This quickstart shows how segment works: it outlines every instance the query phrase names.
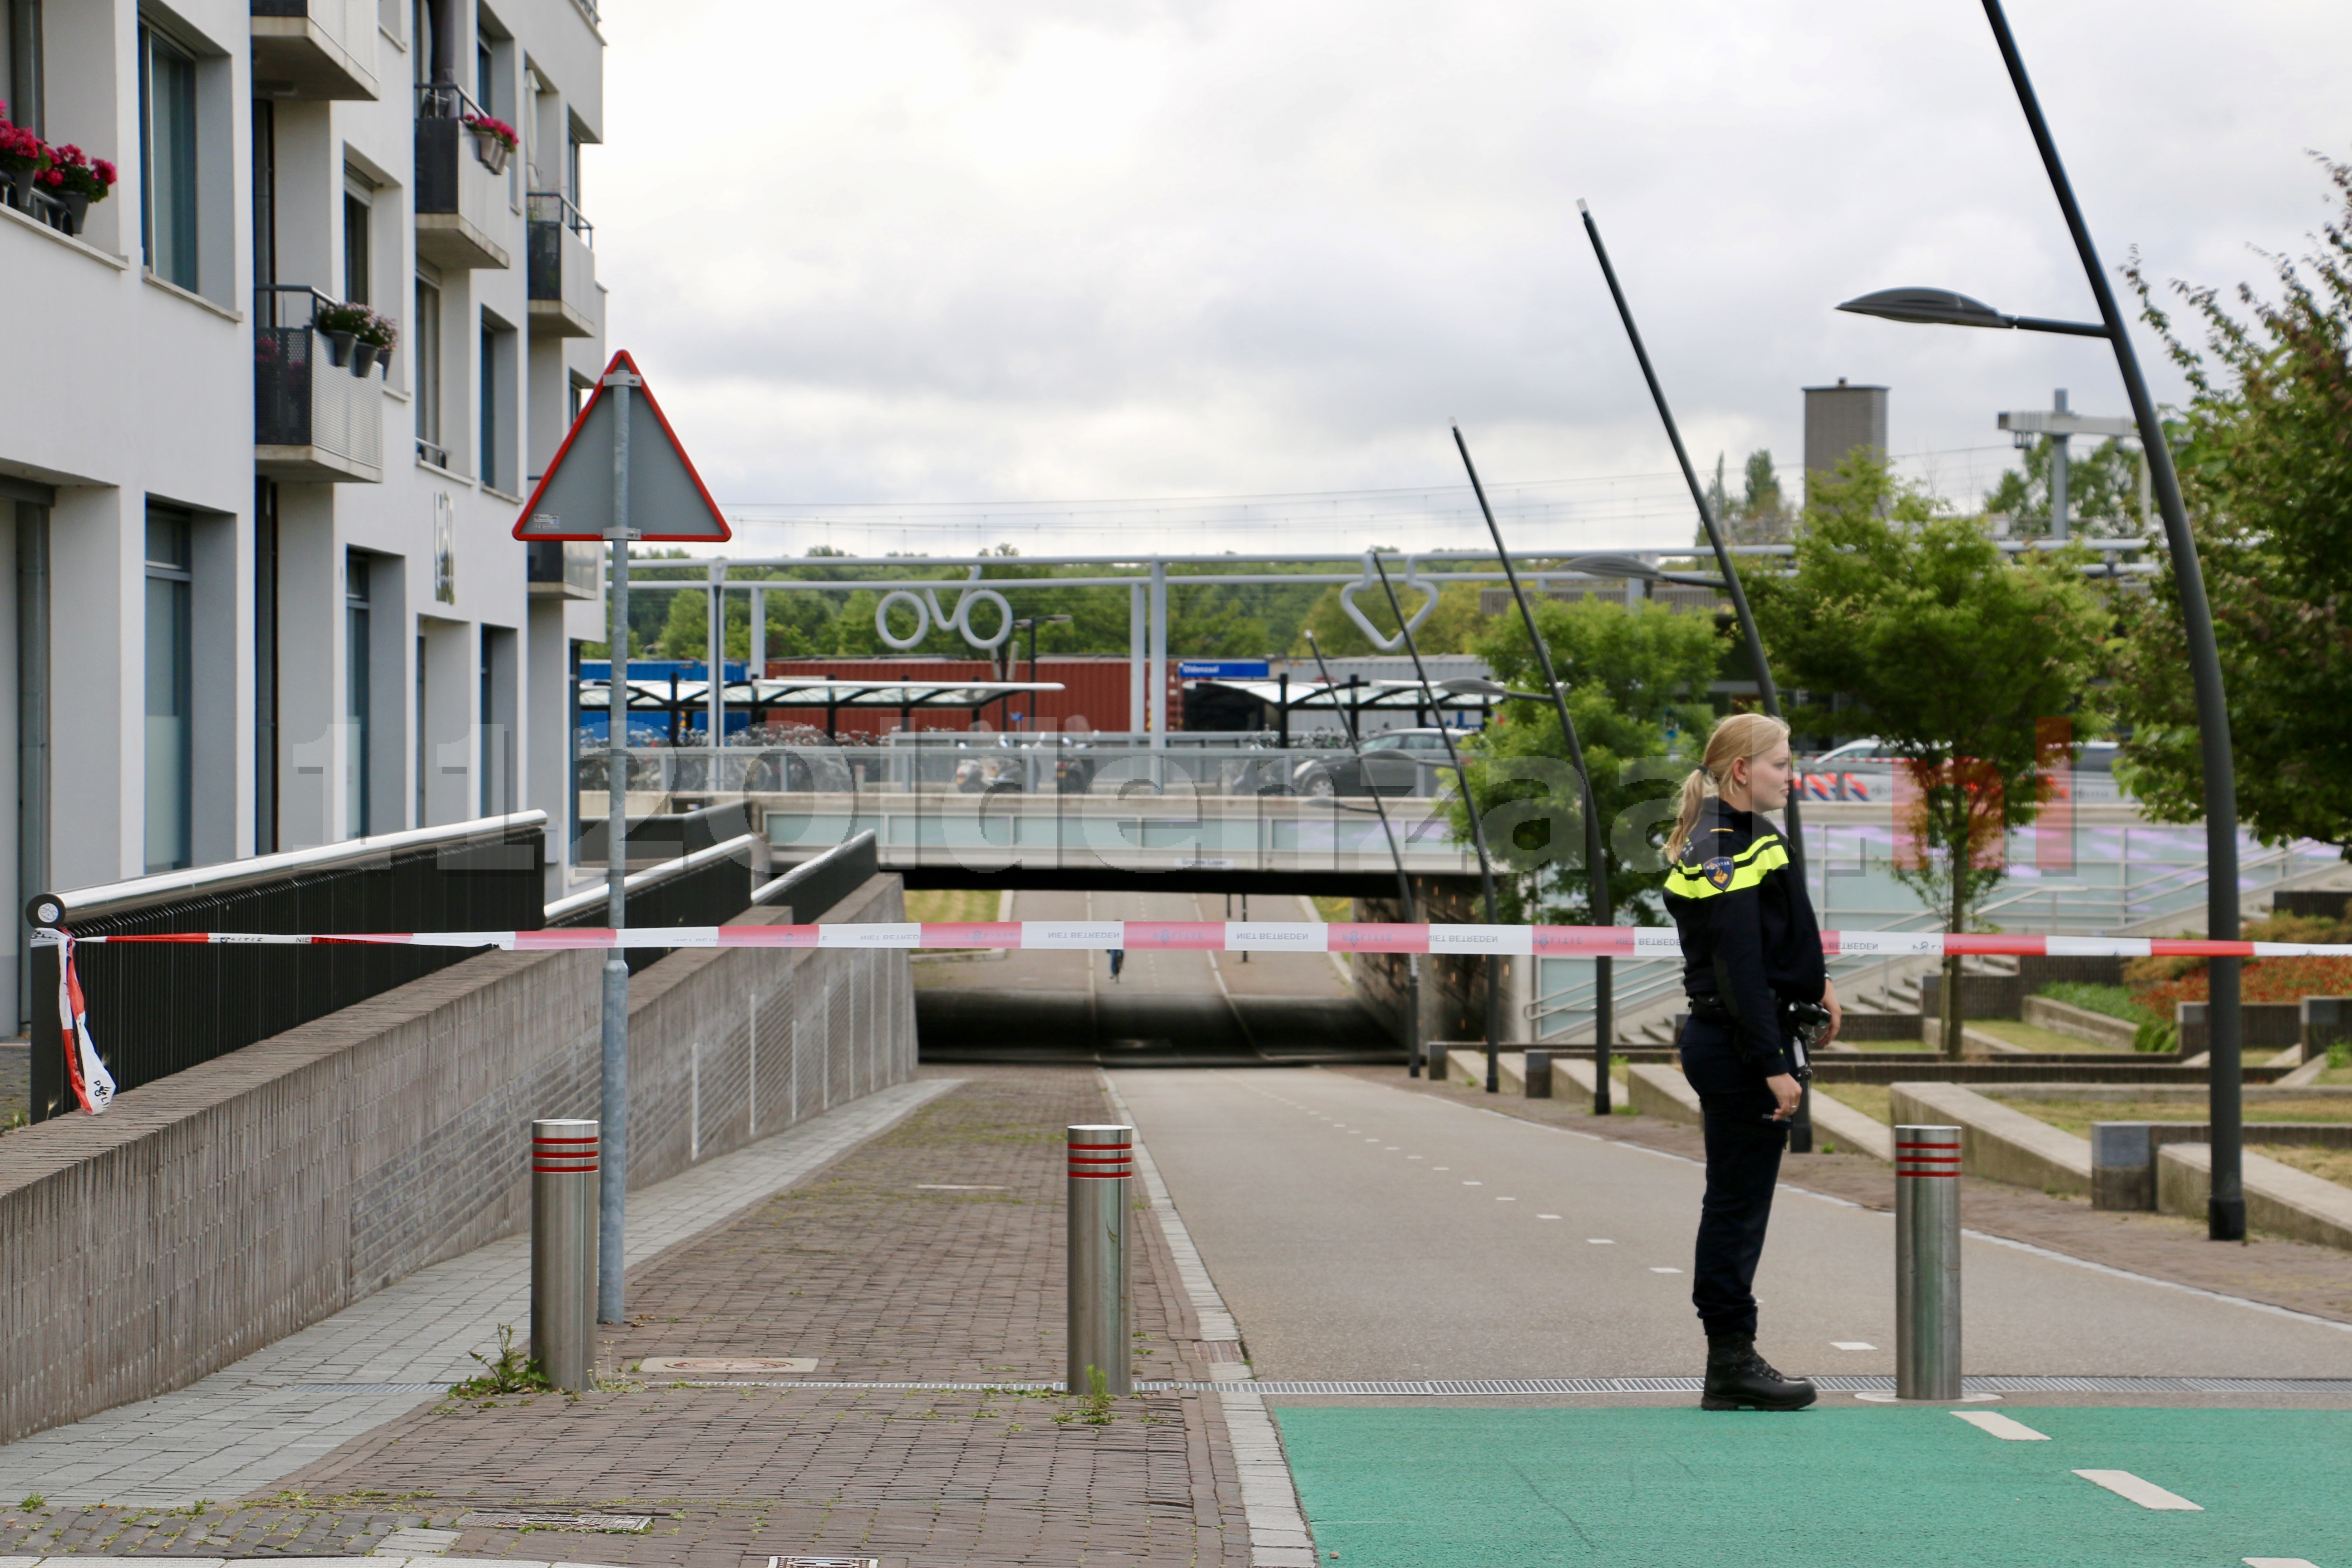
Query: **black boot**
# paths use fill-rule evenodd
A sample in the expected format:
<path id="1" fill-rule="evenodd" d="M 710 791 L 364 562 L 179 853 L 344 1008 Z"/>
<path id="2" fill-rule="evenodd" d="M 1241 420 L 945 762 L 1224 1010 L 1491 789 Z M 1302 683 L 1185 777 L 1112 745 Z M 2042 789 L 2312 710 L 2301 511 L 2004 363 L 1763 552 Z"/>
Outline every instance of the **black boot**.
<path id="1" fill-rule="evenodd" d="M 1702 1409 L 1708 1410 L 1799 1410 L 1812 1405 L 1818 1396 L 1811 1381 L 1786 1378 L 1755 1352 L 1753 1336 L 1742 1334 L 1710 1334 Z"/>

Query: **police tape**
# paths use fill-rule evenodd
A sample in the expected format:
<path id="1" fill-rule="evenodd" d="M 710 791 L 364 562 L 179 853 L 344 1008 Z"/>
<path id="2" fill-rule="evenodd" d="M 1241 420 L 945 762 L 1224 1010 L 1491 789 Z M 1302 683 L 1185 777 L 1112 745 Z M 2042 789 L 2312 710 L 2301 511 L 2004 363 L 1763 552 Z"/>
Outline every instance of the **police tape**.
<path id="1" fill-rule="evenodd" d="M 577 927 L 502 931 L 362 932 L 322 934 L 192 932 L 83 935 L 54 927 L 36 930 L 35 945 L 180 944 L 233 946 L 402 945 L 519 951 L 714 948 L 932 950 L 942 949 L 1352 952 L 1671 959 L 1682 951 L 1675 928 L 1338 922 L 1029 921 L 1000 922 L 898 922 L 611 928 Z M 1970 955 L 2140 957 L 2352 957 L 2352 945 L 2050 934 L 1824 931 L 1821 941 L 1825 958 Z"/>

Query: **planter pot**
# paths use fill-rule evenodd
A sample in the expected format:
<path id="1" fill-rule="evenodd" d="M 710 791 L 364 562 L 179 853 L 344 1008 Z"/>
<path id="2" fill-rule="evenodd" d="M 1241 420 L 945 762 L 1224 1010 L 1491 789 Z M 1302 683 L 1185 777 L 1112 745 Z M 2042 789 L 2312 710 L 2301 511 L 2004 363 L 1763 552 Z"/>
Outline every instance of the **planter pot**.
<path id="1" fill-rule="evenodd" d="M 86 192 L 68 192 L 62 198 L 64 205 L 63 225 L 65 232 L 78 237 L 83 230 L 91 198 Z"/>
<path id="2" fill-rule="evenodd" d="M 337 367 L 346 367 L 350 363 L 356 342 L 355 334 L 351 331 L 322 331 L 328 342 L 330 363 Z"/>
<path id="3" fill-rule="evenodd" d="M 383 371 L 384 380 L 389 383 L 390 370 L 394 352 L 392 348 L 384 347 L 377 350 L 377 362 Z"/>
<path id="4" fill-rule="evenodd" d="M 375 363 L 379 347 L 372 342 L 359 342 L 354 344 L 352 361 L 352 373 L 354 376 L 364 379 L 368 376 Z"/>
<path id="5" fill-rule="evenodd" d="M 28 167 L 24 169 L 7 171 L 0 179 L 5 179 L 5 184 L 0 184 L 0 195 L 5 195 L 8 205 L 20 211 L 29 212 L 32 207 L 31 195 L 37 168 Z"/>
<path id="6" fill-rule="evenodd" d="M 478 159 L 493 174 L 504 174 L 511 150 L 502 139 L 491 133 L 478 131 L 473 132 Z"/>

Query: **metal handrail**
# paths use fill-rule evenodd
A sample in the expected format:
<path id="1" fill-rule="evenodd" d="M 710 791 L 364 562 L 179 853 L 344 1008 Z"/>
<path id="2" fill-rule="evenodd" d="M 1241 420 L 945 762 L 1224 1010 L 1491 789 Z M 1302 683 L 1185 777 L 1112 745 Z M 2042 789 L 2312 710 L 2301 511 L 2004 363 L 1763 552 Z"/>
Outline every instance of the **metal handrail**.
<path id="1" fill-rule="evenodd" d="M 877 838 L 875 830 L 866 829 L 817 856 L 800 863 L 786 873 L 753 890 L 751 900 L 754 906 L 773 902 L 795 887 L 812 878 L 837 858 L 845 857 Z"/>
<path id="2" fill-rule="evenodd" d="M 583 243 L 593 248 L 593 226 L 566 195 L 553 191 L 534 191 L 526 193 L 528 222 L 559 223 L 582 237 Z M 541 216 L 545 207 L 553 207 L 551 216 Z"/>
<path id="3" fill-rule="evenodd" d="M 625 877 L 623 887 L 625 895 L 638 893 L 747 850 L 758 842 L 758 835 L 746 833 L 709 847 Z M 578 912 L 602 904 L 609 899 L 609 880 L 544 906 L 544 920 L 550 925 Z"/>
<path id="4" fill-rule="evenodd" d="M 118 882 L 37 895 L 27 910 L 35 924 L 54 925 L 64 920 L 118 914 L 163 902 L 226 893 L 289 876 L 351 868 L 425 847 L 450 848 L 504 838 L 516 830 L 547 826 L 547 813 L 535 808 L 522 812 L 360 838 L 200 868 L 156 874 Z M 45 905 L 58 912 L 44 916 Z"/>
<path id="5" fill-rule="evenodd" d="M 463 121 L 469 115 L 478 118 L 489 118 L 487 110 L 453 81 L 416 84 L 418 119 L 454 119 Z"/>
<path id="6" fill-rule="evenodd" d="M 321 310 L 344 303 L 311 286 L 297 285 L 262 285 L 255 287 L 256 314 L 261 319 L 257 324 L 262 327 L 281 330 L 296 325 L 313 326 Z M 278 308 L 283 297 L 307 296 L 310 308 L 310 319 L 300 322 L 290 323 L 282 321 Z"/>

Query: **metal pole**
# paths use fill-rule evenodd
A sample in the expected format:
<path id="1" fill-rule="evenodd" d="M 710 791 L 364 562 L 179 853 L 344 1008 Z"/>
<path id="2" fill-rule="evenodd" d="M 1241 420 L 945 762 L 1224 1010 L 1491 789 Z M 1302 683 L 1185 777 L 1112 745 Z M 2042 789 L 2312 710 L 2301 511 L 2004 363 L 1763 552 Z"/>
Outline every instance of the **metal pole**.
<path id="1" fill-rule="evenodd" d="M 1131 735 L 1139 734 L 1148 728 L 1148 710 L 1146 702 L 1147 616 L 1144 583 L 1137 582 L 1130 584 L 1129 600 L 1130 626 L 1129 629 L 1129 729 Z"/>
<path id="2" fill-rule="evenodd" d="M 1580 782 L 1592 923 L 1604 927 L 1614 924 L 1603 835 L 1591 778 L 1546 641 L 1538 627 L 1531 605 L 1522 586 L 1458 425 L 1452 430 L 1537 658 Z M 1611 1054 L 1613 1039 L 1613 959 L 1607 955 L 1595 955 L 1595 1065 L 1594 1115 L 1612 1113 Z"/>
<path id="3" fill-rule="evenodd" d="M 2044 437 L 2051 445 L 2049 487 L 2052 540 L 2062 543 L 2068 538 L 2069 479 L 2070 453 L 2067 435 L 2054 434 Z M 2068 395 L 2064 388 L 2054 391 L 2053 409 L 2062 415 L 2067 412 Z"/>
<path id="4" fill-rule="evenodd" d="M 598 1121 L 550 1118 L 532 1122 L 532 1200 L 531 1354 L 545 1376 L 559 1388 L 576 1391 L 590 1388 L 593 1380 L 598 1244 Z"/>
<path id="5" fill-rule="evenodd" d="M 1686 450 L 1589 207 L 1581 199 L 1578 205 L 1582 222 L 1715 554 L 1719 574 L 1732 600 L 1766 712 L 1776 719 L 1783 717 L 1779 695 L 1747 597 L 1723 536 Z M 1798 879 L 1802 883 L 1804 846 L 1798 794 L 1792 790 L 1785 808 L 1787 850 Z"/>
<path id="6" fill-rule="evenodd" d="M 628 605 L 630 519 L 629 483 L 631 391 L 636 378 L 617 371 L 605 383 L 614 399 L 614 506 L 608 636 L 611 678 L 608 683 L 608 834 L 607 842 L 608 924 L 616 933 L 625 927 L 626 826 L 629 637 Z M 603 973 L 601 1037 L 601 1118 L 604 1137 L 599 1179 L 598 1317 L 604 1322 L 619 1323 L 625 1317 L 625 1221 L 627 1133 L 627 1035 L 628 973 L 623 948 L 608 948 Z"/>
<path id="7" fill-rule="evenodd" d="M 1167 579 L 1165 563 L 1156 560 L 1152 563 L 1150 594 L 1148 679 L 1148 700 L 1152 748 L 1165 750 L 1169 721 L 1167 694 L 1168 619 Z M 1154 783 L 1162 782 L 1155 768 Z"/>
<path id="8" fill-rule="evenodd" d="M 706 665 L 706 742 L 714 751 L 706 780 L 706 788 L 714 793 L 721 787 L 716 749 L 723 744 L 725 700 L 724 661 L 724 565 L 714 564 L 709 568 Z"/>
<path id="9" fill-rule="evenodd" d="M 1418 923 L 1415 901 L 1393 826 L 1386 813 L 1382 796 L 1376 788 L 1370 792 L 1396 874 L 1404 923 Z M 1423 1064 L 1417 954 L 1407 954 L 1409 1021 L 1406 1033 L 1409 1077 L 1418 1077 Z M 1365 776 L 1362 762 L 1359 718 L 1352 705 L 1342 705 L 1341 711 L 1351 754 L 1357 762 L 1360 778 Z M 1316 636 L 1310 628 L 1305 634 L 1317 662 L 1327 693 L 1337 692 Z M 1285 710 L 1286 725 L 1287 698 L 1286 673 Z"/>
<path id="10" fill-rule="evenodd" d="M 755 681 L 765 678 L 766 648 L 766 636 L 765 589 L 755 586 L 751 591 L 747 678 Z"/>
<path id="11" fill-rule="evenodd" d="M 2196 700 L 2206 810 L 2209 879 L 2208 937 L 2234 942 L 2239 934 L 2238 819 L 2228 706 L 2209 603 L 2171 451 L 2110 285 L 2074 196 L 1999 0 L 1985 0 L 1986 13 L 2092 289 L 2132 406 L 2161 514 L 2180 604 Z M 2246 1234 L 2242 1178 L 2241 959 L 2218 957 L 2209 960 L 2210 1109 L 2211 1164 L 2209 1235 L 2214 1240 L 2242 1240 Z"/>
<path id="12" fill-rule="evenodd" d="M 1897 1397 L 1903 1399 L 1950 1401 L 1961 1398 L 1961 1272 L 1959 1199 L 1963 1131 L 1958 1126 L 1899 1125 L 1895 1128 L 1895 1154 Z"/>
<path id="13" fill-rule="evenodd" d="M 1411 630 L 1383 563 L 1376 554 L 1371 558 L 1379 574 L 1423 695 L 1438 719 L 1438 727 L 1471 823 L 1474 847 L 1479 862 L 1484 905 L 1488 925 L 1500 925 L 1492 867 L 1483 823 L 1450 730 L 1444 725 L 1443 705 L 1428 679 Z M 1499 974 L 1502 960 L 1498 953 L 1486 958 L 1486 999 L 1485 1023 L 1486 1092 L 1499 1093 Z"/>
<path id="14" fill-rule="evenodd" d="M 1067 1127 L 1067 1391 L 1076 1395 L 1089 1394 L 1098 1375 L 1105 1394 L 1123 1395 L 1132 1392 L 1130 1328 L 1131 1308 L 1128 1244 L 1133 1128 L 1126 1125 L 1074 1125 Z"/>

